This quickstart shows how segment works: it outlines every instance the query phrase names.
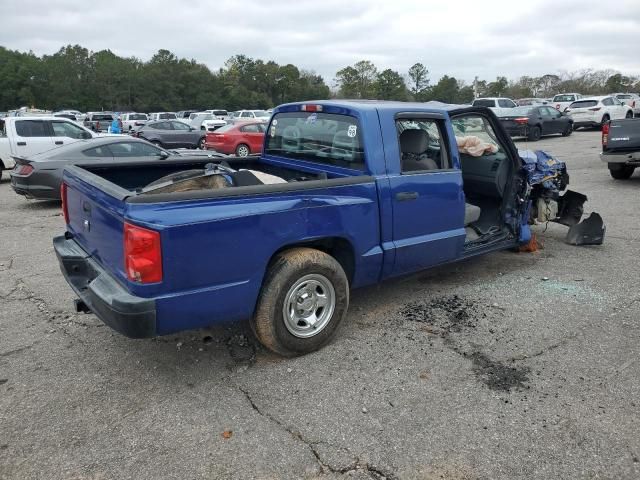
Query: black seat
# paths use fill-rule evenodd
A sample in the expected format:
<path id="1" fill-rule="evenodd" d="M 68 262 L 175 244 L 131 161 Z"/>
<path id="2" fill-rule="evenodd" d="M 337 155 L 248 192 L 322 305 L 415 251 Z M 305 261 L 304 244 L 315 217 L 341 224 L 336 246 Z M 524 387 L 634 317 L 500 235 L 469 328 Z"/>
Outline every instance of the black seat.
<path id="1" fill-rule="evenodd" d="M 429 142 L 429 135 L 425 130 L 419 129 L 409 129 L 402 132 L 399 139 L 401 152 L 402 172 L 410 171 L 431 170 L 439 168 L 436 162 L 432 159 L 427 157 L 427 153 Z"/>

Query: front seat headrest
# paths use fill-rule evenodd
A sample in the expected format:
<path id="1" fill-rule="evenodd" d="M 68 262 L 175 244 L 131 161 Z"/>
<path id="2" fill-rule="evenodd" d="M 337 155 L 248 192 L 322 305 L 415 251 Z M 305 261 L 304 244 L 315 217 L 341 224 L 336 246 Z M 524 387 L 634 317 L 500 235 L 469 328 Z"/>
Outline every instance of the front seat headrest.
<path id="1" fill-rule="evenodd" d="M 408 153 L 411 154 L 419 154 L 423 153 L 428 149 L 429 137 L 426 131 L 421 129 L 409 129 L 403 131 L 400 136 L 400 142 L 401 152 L 404 154 Z"/>

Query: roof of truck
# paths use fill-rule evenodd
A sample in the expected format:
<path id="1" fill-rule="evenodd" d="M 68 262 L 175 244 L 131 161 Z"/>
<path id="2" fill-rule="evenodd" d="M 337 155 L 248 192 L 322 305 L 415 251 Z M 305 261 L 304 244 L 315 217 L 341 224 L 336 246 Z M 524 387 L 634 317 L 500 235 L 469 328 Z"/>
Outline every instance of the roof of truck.
<path id="1" fill-rule="evenodd" d="M 412 109 L 418 109 L 436 111 L 450 111 L 471 107 L 467 104 L 448 104 L 436 101 L 424 102 L 409 102 L 395 101 L 375 100 L 353 99 L 341 99 L 339 100 L 313 100 L 301 102 L 293 102 L 284 105 L 296 105 L 315 104 L 330 105 L 338 107 L 343 106 L 347 106 L 364 110 L 389 110 Z"/>

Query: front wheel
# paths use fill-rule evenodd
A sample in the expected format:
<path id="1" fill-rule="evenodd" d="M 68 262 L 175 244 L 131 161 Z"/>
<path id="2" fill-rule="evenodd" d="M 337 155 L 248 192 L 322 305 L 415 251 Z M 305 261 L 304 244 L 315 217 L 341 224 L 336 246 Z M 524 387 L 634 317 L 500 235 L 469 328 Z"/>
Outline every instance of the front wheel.
<path id="1" fill-rule="evenodd" d="M 278 255 L 268 271 L 259 297 L 255 314 L 251 322 L 252 327 L 259 341 L 267 348 L 283 356 L 293 356 L 307 354 L 320 348 L 330 341 L 346 315 L 349 302 L 349 284 L 344 271 L 339 263 L 331 256 L 321 251 L 309 248 L 294 248 Z"/>
<path id="2" fill-rule="evenodd" d="M 626 114 L 625 118 L 629 119 L 634 117 L 634 115 L 632 111 L 628 111 Z"/>
<path id="3" fill-rule="evenodd" d="M 534 126 L 530 128 L 528 135 L 528 140 L 531 141 L 537 141 L 540 139 L 541 135 L 541 131 L 540 127 L 536 126 Z"/>
<path id="4" fill-rule="evenodd" d="M 611 177 L 615 179 L 621 180 L 625 180 L 630 178 L 633 174 L 635 167 L 626 165 L 609 164 L 609 169 Z"/>
<path id="5" fill-rule="evenodd" d="M 241 144 L 237 146 L 236 151 L 236 155 L 240 157 L 245 157 L 249 155 L 250 154 L 250 150 L 247 144 Z"/>

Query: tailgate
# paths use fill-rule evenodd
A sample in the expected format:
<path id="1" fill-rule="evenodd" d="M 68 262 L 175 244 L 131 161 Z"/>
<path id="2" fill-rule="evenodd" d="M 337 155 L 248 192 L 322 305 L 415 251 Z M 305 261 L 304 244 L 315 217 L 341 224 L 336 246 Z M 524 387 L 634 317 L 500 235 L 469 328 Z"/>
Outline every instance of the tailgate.
<path id="1" fill-rule="evenodd" d="M 64 180 L 66 187 L 66 206 L 69 222 L 66 229 L 72 234 L 75 241 L 100 265 L 120 280 L 127 281 L 124 269 L 123 250 L 124 201 L 105 192 L 98 184 L 94 184 L 86 178 L 80 178 L 65 169 Z"/>
<path id="2" fill-rule="evenodd" d="M 607 141 L 607 145 L 605 150 L 611 152 L 611 151 L 628 152 L 640 151 L 640 118 L 634 119 L 615 120 L 611 121 Z"/>

